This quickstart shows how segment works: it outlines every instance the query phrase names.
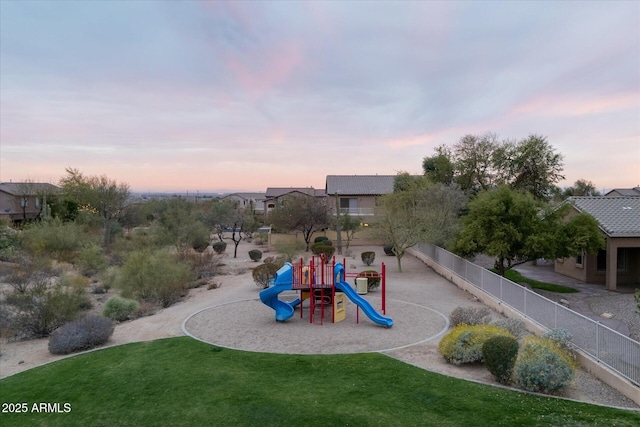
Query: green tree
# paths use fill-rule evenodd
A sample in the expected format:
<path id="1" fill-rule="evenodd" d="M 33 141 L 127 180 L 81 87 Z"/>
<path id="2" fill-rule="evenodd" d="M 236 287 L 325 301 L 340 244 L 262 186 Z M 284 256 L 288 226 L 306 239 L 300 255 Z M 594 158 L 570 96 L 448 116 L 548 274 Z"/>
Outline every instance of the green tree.
<path id="1" fill-rule="evenodd" d="M 313 233 L 327 228 L 330 223 L 330 217 L 327 207 L 321 199 L 312 196 L 302 195 L 291 195 L 283 199 L 279 206 L 278 206 L 269 213 L 269 220 L 277 229 L 288 230 L 296 230 L 302 232 L 306 247 L 307 252 L 310 247 L 310 240 Z"/>
<path id="2" fill-rule="evenodd" d="M 451 151 L 446 146 L 442 145 L 435 148 L 436 155 L 429 157 L 425 157 L 422 163 L 424 175 L 433 182 L 440 183 L 448 185 L 452 183 L 454 179 L 454 166 L 452 159 Z"/>
<path id="3" fill-rule="evenodd" d="M 401 259 L 409 248 L 421 242 L 430 242 L 439 244 L 448 239 L 454 234 L 457 226 L 459 212 L 466 201 L 464 194 L 458 189 L 438 183 L 434 184 L 425 178 L 415 180 L 411 186 L 403 186 L 404 190 L 385 195 L 380 198 L 380 212 L 377 216 L 375 225 L 377 236 L 392 246 L 397 260 L 398 270 L 402 271 Z"/>
<path id="4" fill-rule="evenodd" d="M 104 234 L 104 244 L 107 248 L 111 242 L 111 235 L 112 223 L 118 219 L 123 214 L 124 208 L 129 197 L 129 185 L 122 183 L 119 184 L 105 176 L 84 176 L 78 169 L 68 168 L 66 170 L 67 175 L 60 180 L 60 184 L 66 198 L 78 204 L 84 210 L 99 216 L 102 221 Z"/>
<path id="5" fill-rule="evenodd" d="M 434 182 L 447 184 L 451 182 L 457 183 L 461 189 L 471 196 L 506 183 L 513 188 L 529 192 L 538 200 L 547 200 L 553 195 L 557 182 L 565 178 L 562 174 L 562 155 L 557 152 L 544 136 L 532 135 L 519 141 L 499 140 L 494 133 L 486 133 L 482 135 L 465 135 L 449 149 L 443 145 L 436 148 L 436 155 L 422 159 L 424 175 Z"/>
<path id="6" fill-rule="evenodd" d="M 594 253 L 605 245 L 595 220 L 587 215 L 581 214 L 574 216 L 565 224 L 564 220 L 568 207 L 552 211 L 529 193 L 514 190 L 505 185 L 494 189 L 480 193 L 468 206 L 468 214 L 462 218 L 463 226 L 455 244 L 454 251 L 464 256 L 468 256 L 482 253 L 496 258 L 496 268 L 501 276 L 513 266 L 542 257 L 553 259 L 577 254 L 583 250 L 589 253 Z"/>
<path id="7" fill-rule="evenodd" d="M 562 174 L 563 156 L 555 152 L 554 148 L 545 137 L 538 135 L 530 135 L 529 137 L 514 144 L 508 144 L 506 148 L 509 174 L 506 181 L 512 188 L 529 192 L 538 200 L 548 200 L 551 196 L 556 183 L 565 178 Z"/>

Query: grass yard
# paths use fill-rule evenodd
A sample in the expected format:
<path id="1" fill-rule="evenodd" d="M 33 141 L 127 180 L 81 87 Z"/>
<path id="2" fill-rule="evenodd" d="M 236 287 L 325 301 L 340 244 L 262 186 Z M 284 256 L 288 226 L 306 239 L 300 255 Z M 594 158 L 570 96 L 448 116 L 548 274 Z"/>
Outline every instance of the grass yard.
<path id="1" fill-rule="evenodd" d="M 76 356 L 18 374 L 0 381 L 0 394 L 4 403 L 27 403 L 29 410 L 38 402 L 67 404 L 68 413 L 38 413 L 0 414 L 0 424 L 5 426 L 228 426 L 479 426 L 640 426 L 640 413 L 514 392 L 431 373 L 377 353 L 346 355 L 288 355 L 244 352 L 216 347 L 185 337 L 180 337 L 120 346 Z"/>
<path id="2" fill-rule="evenodd" d="M 525 283 L 529 285 L 533 288 L 543 290 L 559 293 L 576 293 L 580 291 L 571 287 L 539 281 L 525 277 L 519 272 L 515 270 L 510 269 L 510 270 L 505 271 L 505 277 L 510 280 L 516 283 Z"/>

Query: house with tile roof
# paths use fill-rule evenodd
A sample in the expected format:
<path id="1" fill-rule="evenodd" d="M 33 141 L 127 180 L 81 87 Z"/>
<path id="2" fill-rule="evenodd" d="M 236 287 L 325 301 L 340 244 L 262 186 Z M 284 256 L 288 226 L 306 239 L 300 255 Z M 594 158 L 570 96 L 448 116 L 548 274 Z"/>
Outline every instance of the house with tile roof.
<path id="1" fill-rule="evenodd" d="M 327 175 L 325 190 L 327 197 L 327 204 L 330 209 L 335 215 L 338 207 L 341 214 L 347 214 L 360 217 L 374 215 L 378 197 L 393 192 L 395 175 Z"/>
<path id="2" fill-rule="evenodd" d="M 312 187 L 268 187 L 265 192 L 264 205 L 264 212 L 267 213 L 274 209 L 281 202 L 288 197 L 300 195 L 311 197 L 316 197 L 324 199 L 326 196 L 324 190 L 319 189 L 315 189 Z"/>
<path id="3" fill-rule="evenodd" d="M 624 188 L 613 189 L 606 193 L 605 196 L 610 197 L 627 196 L 631 196 L 640 197 L 640 186 L 636 187 L 630 189 Z"/>
<path id="4" fill-rule="evenodd" d="M 60 193 L 60 188 L 54 185 L 47 183 L 23 182 L 10 182 L 8 183 L 0 183 L 0 219 L 7 219 L 13 222 L 18 222 L 32 220 L 39 217 L 48 203 L 46 197 Z"/>
<path id="5" fill-rule="evenodd" d="M 253 210 L 257 213 L 264 213 L 265 206 L 266 194 L 262 192 L 238 192 L 225 195 L 219 198 L 222 200 L 229 200 L 234 202 L 238 207 L 242 208 L 246 208 L 253 207 Z"/>
<path id="6" fill-rule="evenodd" d="M 597 254 L 582 254 L 572 258 L 567 258 L 555 261 L 555 271 L 588 283 L 595 283 L 604 284 L 608 290 L 616 290 L 619 284 L 640 284 L 640 197 L 634 196 L 608 196 L 594 197 L 569 197 L 566 202 L 571 204 L 572 209 L 569 215 L 573 215 L 584 212 L 594 216 L 606 240 L 606 248 Z"/>

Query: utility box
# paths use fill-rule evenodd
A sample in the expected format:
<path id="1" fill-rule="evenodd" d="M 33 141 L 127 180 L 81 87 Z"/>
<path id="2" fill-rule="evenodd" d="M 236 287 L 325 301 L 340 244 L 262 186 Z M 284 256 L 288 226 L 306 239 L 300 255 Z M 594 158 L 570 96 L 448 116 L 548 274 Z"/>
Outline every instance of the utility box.
<path id="1" fill-rule="evenodd" d="M 356 292 L 359 294 L 367 294 L 368 290 L 368 278 L 364 277 L 359 277 L 355 279 L 356 285 Z"/>
<path id="2" fill-rule="evenodd" d="M 346 295 L 342 292 L 336 292 L 333 302 L 334 317 L 333 319 L 334 323 L 344 320 L 346 317 Z"/>

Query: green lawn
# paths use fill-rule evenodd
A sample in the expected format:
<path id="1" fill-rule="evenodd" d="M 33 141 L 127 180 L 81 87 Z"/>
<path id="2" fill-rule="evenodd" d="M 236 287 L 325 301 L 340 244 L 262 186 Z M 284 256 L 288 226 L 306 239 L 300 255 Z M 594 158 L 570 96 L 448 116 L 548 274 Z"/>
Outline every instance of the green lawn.
<path id="1" fill-rule="evenodd" d="M 528 278 L 524 276 L 519 272 L 515 270 L 509 270 L 505 271 L 505 277 L 510 280 L 516 283 L 524 283 L 529 284 L 532 288 L 537 289 L 545 290 L 558 293 L 576 293 L 580 291 L 574 288 L 561 285 L 544 282 L 537 281 L 533 279 Z"/>
<path id="2" fill-rule="evenodd" d="M 0 393 L 3 402 L 26 403 L 30 408 L 37 402 L 69 404 L 71 411 L 67 413 L 44 413 L 0 414 L 1 426 L 215 426 L 424 426 L 640 426 L 640 413 L 518 393 L 434 374 L 377 353 L 346 355 L 287 355 L 245 352 L 215 347 L 186 337 L 181 337 L 115 347 L 69 358 L 15 375 L 0 381 Z"/>

